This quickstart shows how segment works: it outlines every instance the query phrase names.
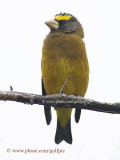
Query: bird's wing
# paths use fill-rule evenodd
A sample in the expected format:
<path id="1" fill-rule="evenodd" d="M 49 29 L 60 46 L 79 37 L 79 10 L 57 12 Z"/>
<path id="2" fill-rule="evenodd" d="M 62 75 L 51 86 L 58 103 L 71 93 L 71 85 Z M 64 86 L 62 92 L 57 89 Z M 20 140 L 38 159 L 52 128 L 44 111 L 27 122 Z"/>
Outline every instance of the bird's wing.
<path id="1" fill-rule="evenodd" d="M 75 122 L 78 123 L 80 119 L 81 113 L 81 109 L 75 109 Z"/>
<path id="2" fill-rule="evenodd" d="M 51 107 L 50 107 L 46 105 L 44 105 L 44 109 L 45 117 L 47 125 L 49 125 L 51 121 L 52 117 L 51 112 Z M 43 81 L 43 77 L 42 79 L 42 95 L 47 95 L 45 89 Z M 41 69 L 42 67 L 42 62 L 41 64 Z"/>

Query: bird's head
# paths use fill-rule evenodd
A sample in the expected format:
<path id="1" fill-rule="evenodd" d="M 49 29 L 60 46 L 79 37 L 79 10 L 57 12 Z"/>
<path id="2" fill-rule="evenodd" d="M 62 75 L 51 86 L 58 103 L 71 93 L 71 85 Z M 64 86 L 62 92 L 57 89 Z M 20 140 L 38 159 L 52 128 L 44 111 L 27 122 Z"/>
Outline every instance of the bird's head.
<path id="1" fill-rule="evenodd" d="M 51 33 L 59 32 L 67 34 L 73 33 L 73 32 L 79 35 L 83 38 L 84 36 L 84 34 L 82 26 L 78 20 L 77 19 L 77 18 L 70 14 L 64 13 L 59 13 L 61 14 L 56 14 L 54 18 L 53 19 L 46 22 L 44 23 L 50 28 L 51 32 L 50 30 Z"/>

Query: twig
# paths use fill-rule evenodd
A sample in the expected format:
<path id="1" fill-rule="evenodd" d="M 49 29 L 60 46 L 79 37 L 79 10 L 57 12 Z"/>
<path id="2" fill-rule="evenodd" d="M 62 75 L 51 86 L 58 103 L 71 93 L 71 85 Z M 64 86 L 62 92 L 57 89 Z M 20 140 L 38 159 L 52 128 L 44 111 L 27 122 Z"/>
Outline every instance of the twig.
<path id="1" fill-rule="evenodd" d="M 61 90 L 60 89 L 60 94 L 62 94 L 67 83 L 71 77 L 71 74 L 64 83 Z"/>
<path id="2" fill-rule="evenodd" d="M 120 114 L 120 103 L 103 103 L 88 99 L 82 98 L 83 97 L 78 97 L 71 95 L 68 96 L 64 94 L 57 94 L 44 96 L 40 95 L 33 94 L 27 93 L 18 92 L 12 91 L 13 92 L 7 91 L 0 91 L 0 100 L 8 101 L 6 100 L 12 101 L 19 102 L 27 104 L 30 104 L 47 105 L 47 107 L 51 106 L 55 107 L 59 107 L 63 106 L 69 108 L 78 108 L 95 111 L 104 112 L 109 113 Z"/>

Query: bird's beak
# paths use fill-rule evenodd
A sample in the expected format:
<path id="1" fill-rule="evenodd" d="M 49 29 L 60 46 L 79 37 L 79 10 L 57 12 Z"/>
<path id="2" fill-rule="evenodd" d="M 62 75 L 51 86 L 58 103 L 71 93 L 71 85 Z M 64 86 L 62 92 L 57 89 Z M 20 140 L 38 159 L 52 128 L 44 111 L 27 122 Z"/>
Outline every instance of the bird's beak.
<path id="1" fill-rule="evenodd" d="M 50 20 L 44 23 L 51 29 L 53 29 L 57 30 L 59 26 L 59 24 L 56 20 L 52 19 L 54 20 Z"/>

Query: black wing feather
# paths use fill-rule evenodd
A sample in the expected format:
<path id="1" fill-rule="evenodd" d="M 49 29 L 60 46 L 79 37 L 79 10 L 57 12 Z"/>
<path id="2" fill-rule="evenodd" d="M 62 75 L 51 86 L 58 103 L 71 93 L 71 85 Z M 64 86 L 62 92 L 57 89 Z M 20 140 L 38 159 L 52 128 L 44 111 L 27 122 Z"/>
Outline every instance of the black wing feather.
<path id="1" fill-rule="evenodd" d="M 45 117 L 47 125 L 49 125 L 51 121 L 52 117 L 51 111 L 51 107 L 50 107 L 46 105 L 44 105 L 44 109 Z M 42 95 L 47 95 L 45 89 L 43 81 L 43 77 L 42 79 Z M 41 69 L 42 67 L 42 62 L 41 64 Z"/>
<path id="2" fill-rule="evenodd" d="M 76 123 L 78 123 L 80 119 L 81 113 L 81 109 L 75 109 L 75 119 Z"/>

